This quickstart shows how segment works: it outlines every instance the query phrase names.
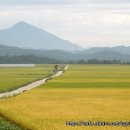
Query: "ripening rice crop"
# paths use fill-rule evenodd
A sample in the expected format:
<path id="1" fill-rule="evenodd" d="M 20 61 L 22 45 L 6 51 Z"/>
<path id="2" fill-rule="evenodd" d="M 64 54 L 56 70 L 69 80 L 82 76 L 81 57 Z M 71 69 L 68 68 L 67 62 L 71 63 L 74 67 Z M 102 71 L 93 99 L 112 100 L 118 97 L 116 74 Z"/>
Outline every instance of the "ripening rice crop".
<path id="1" fill-rule="evenodd" d="M 95 122 L 99 121 L 112 122 L 121 121 L 126 122 L 130 120 L 130 79 L 129 81 L 130 75 L 130 66 L 116 65 L 72 65 L 62 76 L 51 80 L 47 83 L 45 85 L 41 85 L 40 87 L 11 98 L 5 99 L 0 99 L 0 114 L 4 116 L 10 120 L 16 123 L 23 128 L 34 130 L 128 130 L 130 127 L 128 126 L 66 126 L 66 121 L 88 121 Z"/>

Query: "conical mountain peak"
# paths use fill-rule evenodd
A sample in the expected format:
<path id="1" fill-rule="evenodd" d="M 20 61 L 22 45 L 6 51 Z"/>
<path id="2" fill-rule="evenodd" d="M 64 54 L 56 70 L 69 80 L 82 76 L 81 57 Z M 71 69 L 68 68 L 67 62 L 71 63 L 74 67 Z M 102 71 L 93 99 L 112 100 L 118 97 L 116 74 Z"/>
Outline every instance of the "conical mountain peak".
<path id="1" fill-rule="evenodd" d="M 3 30 L 5 31 L 0 31 L 0 43 L 7 43 L 4 45 L 19 47 L 29 48 L 36 49 L 53 50 L 68 50 L 66 51 L 73 50 L 77 50 L 82 49 L 79 46 L 74 44 L 70 42 L 60 38 L 52 34 L 41 28 L 37 27 L 34 26 L 30 24 L 23 21 L 20 21 L 10 28 L 8 29 Z"/>
<path id="2" fill-rule="evenodd" d="M 12 27 L 24 27 L 31 26 L 31 27 L 33 26 L 28 23 L 23 21 L 21 21 L 17 23 Z"/>

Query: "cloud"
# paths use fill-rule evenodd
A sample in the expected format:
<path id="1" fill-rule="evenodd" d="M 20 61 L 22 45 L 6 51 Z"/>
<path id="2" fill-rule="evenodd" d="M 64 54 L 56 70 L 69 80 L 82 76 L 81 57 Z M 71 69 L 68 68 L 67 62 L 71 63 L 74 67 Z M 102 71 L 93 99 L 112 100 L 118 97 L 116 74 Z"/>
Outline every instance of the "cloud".
<path id="1" fill-rule="evenodd" d="M 58 0 L 0 0 L 0 5 L 39 5 L 43 4 L 44 5 L 48 5 L 53 4 L 51 5 L 55 4 L 53 5 L 60 4 L 65 4 L 69 3 L 69 0 L 64 0 L 66 1 L 62 0 L 64 1 Z"/>
<path id="2" fill-rule="evenodd" d="M 117 4 L 117 0 L 72 0 L 68 1 L 60 0 L 47 1 L 43 0 L 18 0 L 0 0 L 0 5 L 2 1 L 4 5 L 6 1 L 7 5 L 1 6 L 0 7 L 0 28 L 6 28 L 11 26 L 15 23 L 22 20 L 44 29 L 56 35 L 65 39 L 86 47 L 95 46 L 110 46 L 121 45 L 121 44 L 125 45 L 129 45 L 130 41 L 130 35 L 129 37 L 130 31 L 130 16 L 129 18 L 130 12 L 130 5 L 128 0 L 118 0 Z M 16 6 L 10 6 L 9 2 L 11 3 Z"/>
<path id="3" fill-rule="evenodd" d="M 0 5 L 54 5 L 69 4 L 100 4 L 113 3 L 111 4 L 115 3 L 117 4 L 120 3 L 130 3 L 130 1 L 128 0 L 0 0 Z"/>

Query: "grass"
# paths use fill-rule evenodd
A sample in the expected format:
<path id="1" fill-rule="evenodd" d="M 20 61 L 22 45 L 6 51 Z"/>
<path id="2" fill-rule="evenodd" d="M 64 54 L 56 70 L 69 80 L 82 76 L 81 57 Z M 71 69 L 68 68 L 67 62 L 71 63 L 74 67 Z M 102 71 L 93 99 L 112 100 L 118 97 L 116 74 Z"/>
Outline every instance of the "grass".
<path id="1" fill-rule="evenodd" d="M 53 79 L 46 84 L 40 86 L 40 87 L 24 93 L 15 97 L 7 99 L 0 99 L 0 114 L 4 116 L 8 119 L 20 125 L 21 127 L 33 130 L 129 130 L 130 127 L 118 126 L 85 126 L 78 126 L 74 127 L 66 126 L 66 121 L 94 121 L 92 122 L 100 121 L 104 121 L 108 122 L 115 121 L 129 121 L 130 113 L 129 108 L 130 110 L 130 81 L 128 80 L 130 76 L 130 66 L 118 65 L 72 65 L 64 74 L 63 76 Z"/>
<path id="2" fill-rule="evenodd" d="M 0 130 L 23 130 L 16 125 L 15 124 L 8 121 L 1 117 L 0 118 Z"/>
<path id="3" fill-rule="evenodd" d="M 39 79 L 41 79 L 47 76 L 53 68 L 53 66 L 49 65 L 44 65 L 42 66 L 22 68 L 0 68 L 0 93 L 6 92 L 9 91 L 16 89 L 20 87 L 28 84 Z"/>

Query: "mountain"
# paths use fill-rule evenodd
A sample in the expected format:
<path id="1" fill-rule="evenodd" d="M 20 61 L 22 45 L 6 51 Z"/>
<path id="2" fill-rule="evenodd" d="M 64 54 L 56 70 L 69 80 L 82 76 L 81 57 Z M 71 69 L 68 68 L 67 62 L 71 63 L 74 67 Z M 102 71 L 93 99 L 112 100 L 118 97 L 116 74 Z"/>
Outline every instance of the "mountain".
<path id="1" fill-rule="evenodd" d="M 70 51 L 77 50 L 81 50 L 82 48 L 77 45 L 73 44 L 70 42 L 66 40 L 64 40 L 44 30 L 33 26 L 27 23 L 23 22 L 19 22 L 10 28 L 6 29 L 0 30 L 0 44 L 11 46 L 25 48 L 37 49 L 52 50 L 58 49 L 59 50 L 65 50 Z"/>
<path id="2" fill-rule="evenodd" d="M 92 59 L 105 60 L 119 60 L 125 62 L 130 62 L 130 55 L 119 53 L 120 52 L 109 51 L 105 50 L 107 51 L 103 51 L 91 54 L 88 55 L 88 59 Z"/>
<path id="3" fill-rule="evenodd" d="M 0 56 L 7 56 L 7 55 L 11 57 L 12 56 L 29 56 L 29 55 L 37 57 L 43 57 L 45 60 L 45 58 L 54 59 L 58 61 L 60 60 L 61 61 L 72 61 L 83 60 L 81 59 L 86 60 L 92 59 L 103 60 L 119 60 L 125 62 L 130 62 L 130 55 L 126 54 L 123 54 L 121 53 L 108 50 L 108 51 L 106 50 L 98 52 L 92 53 L 84 53 L 84 51 L 76 52 L 71 52 L 60 50 L 44 50 L 28 49 L 22 49 L 17 47 L 13 47 L 2 45 L 0 45 Z"/>
<path id="4" fill-rule="evenodd" d="M 72 60 L 72 59 L 74 60 L 81 59 L 80 54 L 78 55 L 80 56 L 75 56 L 75 53 L 74 52 L 59 50 L 44 50 L 28 49 L 24 49 L 16 47 L 7 46 L 3 45 L 0 45 L 0 56 L 4 56 L 9 55 L 9 56 L 13 56 L 17 55 L 15 56 L 27 55 L 31 55 L 43 57 L 46 56 L 44 57 L 54 58 L 60 60 L 58 59 L 63 60 Z"/>
<path id="5" fill-rule="evenodd" d="M 111 51 L 120 53 L 125 54 L 126 54 L 130 55 L 130 46 L 126 47 L 127 46 L 118 46 L 114 47 L 95 47 L 85 50 L 84 53 L 88 54 L 99 53 L 97 52 L 107 51 Z"/>

